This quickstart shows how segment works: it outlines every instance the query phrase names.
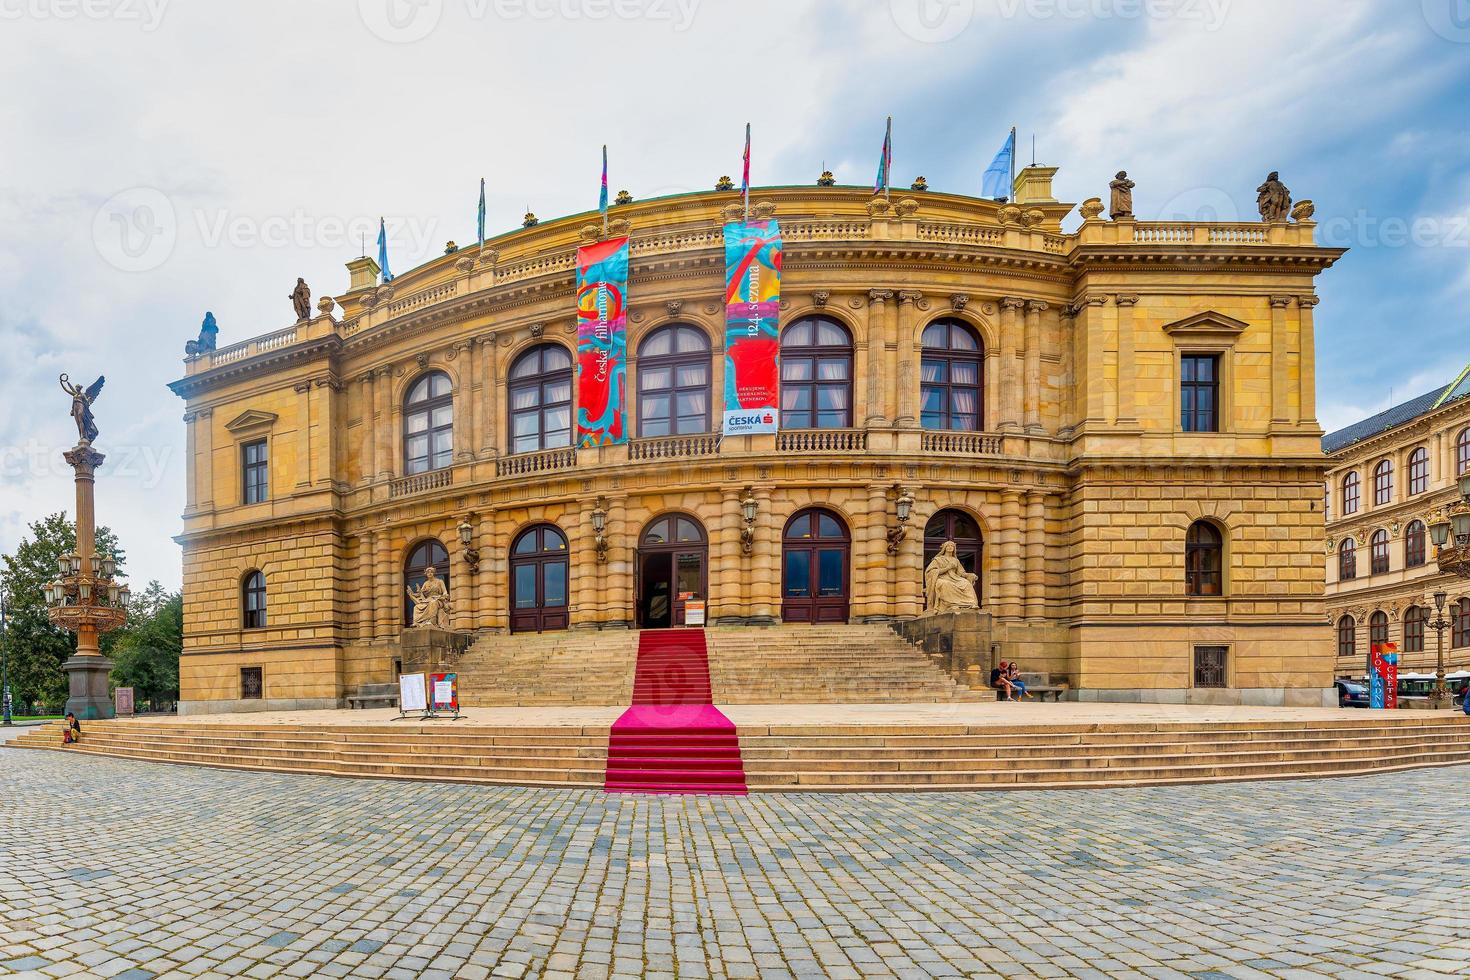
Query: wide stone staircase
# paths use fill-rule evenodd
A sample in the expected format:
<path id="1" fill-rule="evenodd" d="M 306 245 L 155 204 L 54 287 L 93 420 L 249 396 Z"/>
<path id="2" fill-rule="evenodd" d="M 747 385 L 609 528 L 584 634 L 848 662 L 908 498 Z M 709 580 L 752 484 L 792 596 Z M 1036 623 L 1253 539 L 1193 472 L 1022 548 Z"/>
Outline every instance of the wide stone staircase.
<path id="1" fill-rule="evenodd" d="M 756 628 L 716 628 L 707 631 L 713 701 L 717 704 L 922 703 L 980 700 L 981 695 L 957 684 L 921 651 L 882 625 L 802 625 Z"/>
<path id="2" fill-rule="evenodd" d="M 1355 775 L 1470 762 L 1470 718 L 1446 712 L 1344 712 L 1340 720 L 1022 725 L 868 724 L 740 726 L 737 735 L 749 791 L 904 791 L 1113 787 Z M 5 745 L 237 769 L 473 783 L 601 788 L 607 765 L 609 725 L 520 727 L 456 722 L 452 728 L 413 723 L 345 725 L 198 722 L 125 720 L 86 723 L 81 745 L 62 748 L 59 722 L 37 727 Z"/>
<path id="3" fill-rule="evenodd" d="M 566 631 L 538 634 L 498 634 L 479 637 L 456 663 L 462 706 L 544 706 L 623 705 L 631 703 L 639 636 L 633 631 Z"/>

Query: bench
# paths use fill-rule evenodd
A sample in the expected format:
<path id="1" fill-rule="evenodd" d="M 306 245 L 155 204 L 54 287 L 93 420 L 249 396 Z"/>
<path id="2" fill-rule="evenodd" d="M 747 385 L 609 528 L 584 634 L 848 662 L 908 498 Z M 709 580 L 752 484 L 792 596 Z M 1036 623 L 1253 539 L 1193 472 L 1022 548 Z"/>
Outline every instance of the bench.
<path id="1" fill-rule="evenodd" d="M 397 707 L 399 703 L 399 697 L 397 686 L 392 684 L 365 684 L 360 686 L 356 694 L 351 694 L 346 697 L 349 709 L 384 707 Z"/>
<path id="2" fill-rule="evenodd" d="M 1049 694 L 1053 701 L 1059 702 L 1062 695 L 1070 689 L 1065 675 L 1021 672 L 1018 677 L 1026 687 L 1027 693 L 1044 702 Z M 1000 701 L 1005 699 L 1001 690 L 995 690 L 996 700 Z"/>

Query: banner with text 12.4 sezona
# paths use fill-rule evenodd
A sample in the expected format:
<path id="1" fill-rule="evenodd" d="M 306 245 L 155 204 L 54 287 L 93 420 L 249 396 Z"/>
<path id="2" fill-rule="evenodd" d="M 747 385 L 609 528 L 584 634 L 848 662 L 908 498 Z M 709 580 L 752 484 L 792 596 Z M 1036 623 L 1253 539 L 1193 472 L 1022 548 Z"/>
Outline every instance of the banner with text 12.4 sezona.
<path id="1" fill-rule="evenodd" d="M 629 270 L 629 238 L 621 237 L 578 248 L 576 263 L 577 285 L 577 446 L 585 448 L 626 443 L 628 439 L 625 405 L 626 373 L 626 304 Z"/>
<path id="2" fill-rule="evenodd" d="M 725 224 L 724 237 L 726 264 L 726 319 L 723 435 L 771 434 L 778 431 L 779 359 L 779 316 L 782 245 L 777 220 Z"/>

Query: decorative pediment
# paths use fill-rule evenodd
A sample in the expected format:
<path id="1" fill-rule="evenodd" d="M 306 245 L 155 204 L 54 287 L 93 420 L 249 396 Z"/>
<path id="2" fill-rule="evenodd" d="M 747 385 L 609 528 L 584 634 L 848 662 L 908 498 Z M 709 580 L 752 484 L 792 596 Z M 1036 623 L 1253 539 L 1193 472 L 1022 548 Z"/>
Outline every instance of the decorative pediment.
<path id="1" fill-rule="evenodd" d="M 1172 337 L 1183 339 L 1203 339 L 1232 344 L 1247 328 L 1248 324 L 1242 321 L 1215 311 L 1204 311 L 1162 326 L 1163 331 Z"/>
<path id="2" fill-rule="evenodd" d="M 247 410 L 225 425 L 226 429 L 232 432 L 238 432 L 269 428 L 278 418 L 277 414 L 254 410 Z"/>

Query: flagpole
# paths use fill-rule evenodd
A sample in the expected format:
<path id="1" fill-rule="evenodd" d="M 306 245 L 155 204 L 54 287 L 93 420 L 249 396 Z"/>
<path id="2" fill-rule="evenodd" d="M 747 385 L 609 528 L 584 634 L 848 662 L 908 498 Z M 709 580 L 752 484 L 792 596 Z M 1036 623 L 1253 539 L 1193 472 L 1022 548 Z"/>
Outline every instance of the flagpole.
<path id="1" fill-rule="evenodd" d="M 885 202 L 889 202 L 889 187 L 891 183 L 892 138 L 892 118 L 890 114 L 887 119 L 885 138 L 884 192 Z"/>
<path id="2" fill-rule="evenodd" d="M 1007 189 L 1007 200 L 1014 205 L 1015 195 L 1015 187 L 1016 169 L 1015 165 L 1016 149 L 1016 141 L 1017 129 L 1013 125 L 1011 133 L 1010 176 L 1010 183 Z"/>
<path id="3" fill-rule="evenodd" d="M 745 148 L 743 164 L 743 222 L 749 225 L 750 167 L 751 139 L 751 126 L 748 121 L 747 126 Z"/>
<path id="4" fill-rule="evenodd" d="M 609 229 L 609 221 L 606 200 L 608 192 L 607 181 L 607 147 L 605 143 L 603 146 L 603 186 L 601 192 L 602 202 L 602 236 L 604 240 L 608 237 Z"/>

